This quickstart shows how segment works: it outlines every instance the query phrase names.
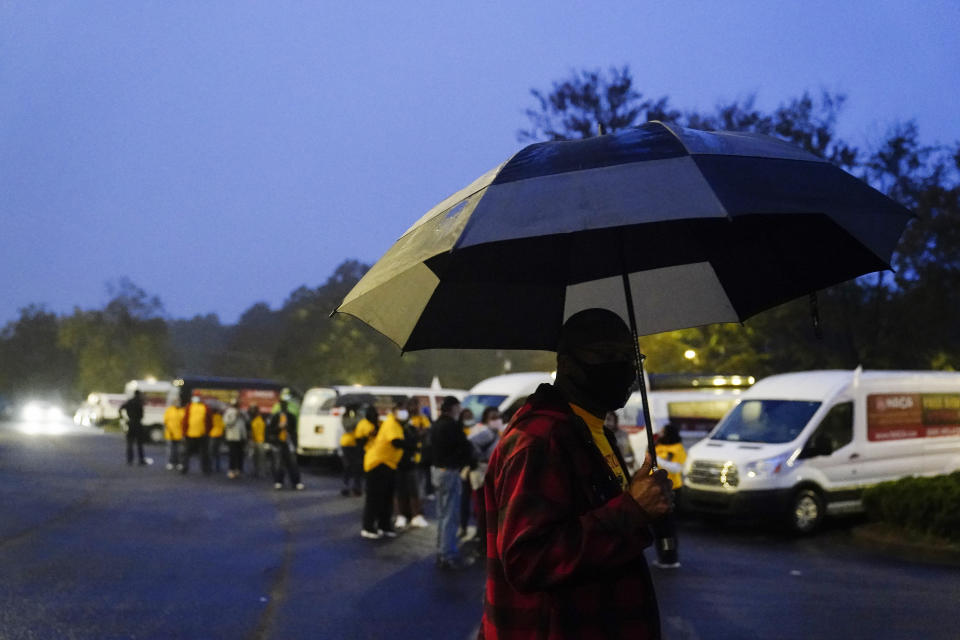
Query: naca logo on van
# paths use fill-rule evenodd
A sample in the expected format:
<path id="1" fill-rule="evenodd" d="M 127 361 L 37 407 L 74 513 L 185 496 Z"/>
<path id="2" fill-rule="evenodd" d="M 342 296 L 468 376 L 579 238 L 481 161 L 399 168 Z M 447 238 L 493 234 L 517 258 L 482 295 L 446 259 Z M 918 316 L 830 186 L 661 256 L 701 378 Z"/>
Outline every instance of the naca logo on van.
<path id="1" fill-rule="evenodd" d="M 868 398 L 867 427 L 868 439 L 872 441 L 960 435 L 960 394 L 870 394 Z"/>

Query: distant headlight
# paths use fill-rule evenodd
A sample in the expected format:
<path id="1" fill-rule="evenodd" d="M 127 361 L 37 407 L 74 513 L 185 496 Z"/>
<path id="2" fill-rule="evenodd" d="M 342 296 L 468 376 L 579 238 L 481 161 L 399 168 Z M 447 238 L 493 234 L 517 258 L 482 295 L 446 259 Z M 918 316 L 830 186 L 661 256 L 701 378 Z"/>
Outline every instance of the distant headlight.
<path id="1" fill-rule="evenodd" d="M 63 414 L 62 410 L 58 407 L 49 407 L 46 411 L 46 418 L 53 420 L 58 420 L 63 418 Z"/>
<path id="2" fill-rule="evenodd" d="M 33 421 L 42 419 L 44 416 L 44 411 L 39 405 L 29 404 L 22 409 L 22 417 L 27 420 Z"/>

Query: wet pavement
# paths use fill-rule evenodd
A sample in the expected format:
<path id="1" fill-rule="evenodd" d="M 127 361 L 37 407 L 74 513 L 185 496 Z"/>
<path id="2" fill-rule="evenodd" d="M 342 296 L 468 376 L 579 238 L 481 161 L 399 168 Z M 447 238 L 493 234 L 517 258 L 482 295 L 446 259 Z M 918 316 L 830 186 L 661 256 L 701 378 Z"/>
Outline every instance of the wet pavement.
<path id="1" fill-rule="evenodd" d="M 439 572 L 432 562 L 436 528 L 407 531 L 395 540 L 370 541 L 359 538 L 361 498 L 341 498 L 337 474 L 327 466 L 306 471 L 306 491 L 274 491 L 269 481 L 171 473 L 163 468 L 162 447 L 147 447 L 156 465 L 127 467 L 122 437 L 96 429 L 66 427 L 59 435 L 23 433 L 23 424 L 0 422 L 0 638 L 392 638 L 466 638 L 474 635 L 481 609 L 483 571 L 478 567 L 459 573 Z M 788 538 L 774 530 L 745 525 L 719 525 L 690 519 L 681 522 L 681 569 L 655 572 L 665 638 L 960 638 L 955 619 L 960 597 L 960 570 L 890 559 L 854 545 L 847 522 L 836 523 L 809 539 Z"/>

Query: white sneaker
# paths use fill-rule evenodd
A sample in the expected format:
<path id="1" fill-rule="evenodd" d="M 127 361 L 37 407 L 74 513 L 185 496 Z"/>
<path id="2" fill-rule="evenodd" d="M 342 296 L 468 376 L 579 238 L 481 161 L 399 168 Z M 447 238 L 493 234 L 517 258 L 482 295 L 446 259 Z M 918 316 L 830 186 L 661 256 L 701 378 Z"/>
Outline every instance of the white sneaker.
<path id="1" fill-rule="evenodd" d="M 662 569 L 677 569 L 681 567 L 681 565 L 679 561 L 671 563 L 663 563 L 658 560 L 654 560 L 652 563 L 653 566 Z"/>
<path id="2" fill-rule="evenodd" d="M 174 469 L 174 465 L 170 463 L 168 463 L 165 468 L 167 469 L 165 470 L 172 470 Z"/>
<path id="3" fill-rule="evenodd" d="M 398 530 L 402 530 L 406 528 L 408 523 L 407 518 L 402 515 L 398 515 L 395 520 L 394 528 Z"/>
<path id="4" fill-rule="evenodd" d="M 396 538 L 398 535 L 396 531 L 394 530 L 381 530 L 380 533 L 385 536 L 389 538 Z"/>
<path id="5" fill-rule="evenodd" d="M 465 542 L 471 540 L 476 537 L 477 533 L 477 527 L 473 525 L 469 525 L 466 529 L 464 533 L 460 539 Z"/>
<path id="6" fill-rule="evenodd" d="M 281 483 L 275 483 L 274 485 L 274 489 L 276 490 L 280 490 L 283 488 L 283 484 Z"/>
<path id="7" fill-rule="evenodd" d="M 374 532 L 368 531 L 365 529 L 361 529 L 361 537 L 368 539 L 379 539 L 383 536 L 382 532 Z"/>
<path id="8" fill-rule="evenodd" d="M 305 485 L 302 483 L 298 483 L 295 487 L 296 490 L 301 491 L 305 489 Z"/>
<path id="9" fill-rule="evenodd" d="M 430 525 L 423 515 L 416 515 L 410 522 L 410 526 L 417 528 L 424 528 Z"/>

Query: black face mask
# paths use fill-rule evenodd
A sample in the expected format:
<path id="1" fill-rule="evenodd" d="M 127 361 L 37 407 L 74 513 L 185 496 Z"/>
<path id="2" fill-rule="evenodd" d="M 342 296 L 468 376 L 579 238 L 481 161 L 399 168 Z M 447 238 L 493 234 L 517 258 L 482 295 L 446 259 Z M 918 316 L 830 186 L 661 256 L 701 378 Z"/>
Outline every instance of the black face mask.
<path id="1" fill-rule="evenodd" d="M 584 375 L 584 379 L 580 386 L 589 399 L 596 403 L 599 408 L 610 411 L 621 408 L 626 404 L 636 380 L 636 368 L 634 363 L 630 361 L 598 364 L 589 364 L 573 358 Z"/>

